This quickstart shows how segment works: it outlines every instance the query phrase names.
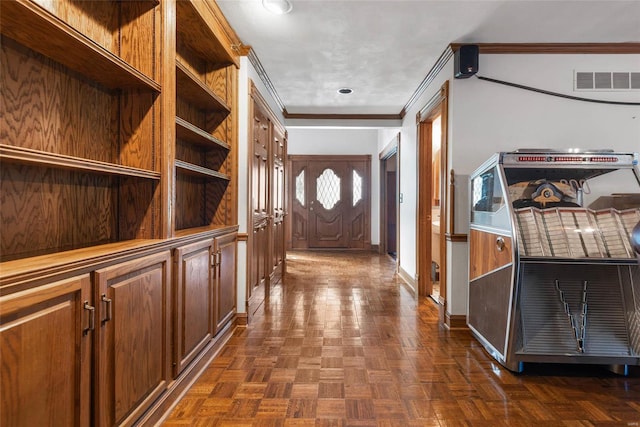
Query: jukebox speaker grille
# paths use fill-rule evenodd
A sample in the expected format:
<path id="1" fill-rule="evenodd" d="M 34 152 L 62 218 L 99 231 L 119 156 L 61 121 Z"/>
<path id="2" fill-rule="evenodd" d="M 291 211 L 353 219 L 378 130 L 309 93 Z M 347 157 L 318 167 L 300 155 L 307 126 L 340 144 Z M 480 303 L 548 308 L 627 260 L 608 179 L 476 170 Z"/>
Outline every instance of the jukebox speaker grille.
<path id="1" fill-rule="evenodd" d="M 555 208 L 541 209 L 533 207 L 527 207 L 515 210 L 516 215 L 518 238 L 518 247 L 521 255 L 536 257 L 542 256 L 549 257 L 604 258 L 635 258 L 629 240 L 632 228 L 640 219 L 640 208 L 623 210 L 609 209 L 595 211 L 590 209 L 582 208 Z"/>

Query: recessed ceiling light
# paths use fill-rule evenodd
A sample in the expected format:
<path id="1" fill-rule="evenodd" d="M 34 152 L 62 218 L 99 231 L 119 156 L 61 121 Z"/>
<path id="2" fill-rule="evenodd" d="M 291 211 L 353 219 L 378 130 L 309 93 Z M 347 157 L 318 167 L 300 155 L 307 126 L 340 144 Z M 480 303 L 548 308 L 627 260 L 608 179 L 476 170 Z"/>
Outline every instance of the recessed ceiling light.
<path id="1" fill-rule="evenodd" d="M 272 13 L 280 15 L 289 13 L 292 9 L 292 3 L 288 0 L 262 0 L 262 4 L 265 9 Z"/>
<path id="2" fill-rule="evenodd" d="M 346 88 L 341 88 L 336 91 L 340 94 L 349 94 L 353 93 L 353 90 L 350 88 L 348 88 L 344 87 Z"/>

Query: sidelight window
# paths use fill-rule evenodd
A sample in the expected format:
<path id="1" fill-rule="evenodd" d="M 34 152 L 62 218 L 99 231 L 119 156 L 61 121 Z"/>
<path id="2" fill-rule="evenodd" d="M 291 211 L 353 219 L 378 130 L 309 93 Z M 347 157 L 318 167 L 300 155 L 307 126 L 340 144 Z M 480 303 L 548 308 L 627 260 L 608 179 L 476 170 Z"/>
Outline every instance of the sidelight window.
<path id="1" fill-rule="evenodd" d="M 304 206 L 305 204 L 305 171 L 304 169 L 296 176 L 295 185 L 295 196 L 299 203 Z"/>
<path id="2" fill-rule="evenodd" d="M 362 199 L 362 177 L 358 174 L 356 170 L 353 170 L 353 177 L 352 181 L 353 187 L 353 206 L 356 206 L 358 202 Z"/>

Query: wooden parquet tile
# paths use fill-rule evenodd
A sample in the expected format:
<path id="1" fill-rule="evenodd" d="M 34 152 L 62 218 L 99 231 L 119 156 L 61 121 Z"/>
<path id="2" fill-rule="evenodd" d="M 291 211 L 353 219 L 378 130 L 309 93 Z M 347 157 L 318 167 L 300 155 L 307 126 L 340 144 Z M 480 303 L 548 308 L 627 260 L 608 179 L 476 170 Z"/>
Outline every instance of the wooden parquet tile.
<path id="1" fill-rule="evenodd" d="M 617 376 L 600 367 L 576 365 L 527 365 L 524 374 L 513 374 L 499 365 L 466 330 L 448 330 L 438 324 L 438 308 L 430 299 L 415 300 L 410 292 L 394 274 L 394 266 L 389 258 L 370 253 L 310 252 L 291 252 L 288 257 L 288 273 L 284 283 L 275 286 L 249 326 L 238 330 L 216 358 L 164 421 L 163 426 L 252 427 L 358 427 L 531 426 L 601 427 L 606 426 L 640 427 L 640 368 L 632 367 L 629 377 Z"/>

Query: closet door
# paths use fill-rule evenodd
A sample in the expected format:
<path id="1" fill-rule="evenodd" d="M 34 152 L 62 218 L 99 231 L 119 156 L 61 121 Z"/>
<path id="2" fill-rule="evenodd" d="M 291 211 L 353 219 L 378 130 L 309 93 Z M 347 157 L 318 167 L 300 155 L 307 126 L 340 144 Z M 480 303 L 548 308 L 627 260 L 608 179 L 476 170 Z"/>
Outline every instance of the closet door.
<path id="1" fill-rule="evenodd" d="M 250 265 L 250 283 L 247 297 L 261 302 L 264 298 L 265 286 L 269 273 L 266 268 L 270 263 L 267 257 L 269 236 L 268 234 L 269 228 L 268 197 L 269 191 L 269 160 L 270 120 L 261 110 L 254 105 L 252 157 L 251 162 L 252 185 L 251 190 L 252 222 L 252 255 Z"/>
<path id="2" fill-rule="evenodd" d="M 273 164 L 271 169 L 272 193 L 270 199 L 272 204 L 271 209 L 271 213 L 273 220 L 271 238 L 272 243 L 271 248 L 271 282 L 279 281 L 283 273 L 285 257 L 285 217 L 286 213 L 285 206 L 285 164 L 286 142 L 284 130 L 274 126 L 273 130 L 272 147 L 272 153 Z"/>

